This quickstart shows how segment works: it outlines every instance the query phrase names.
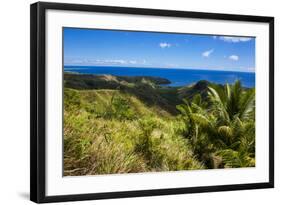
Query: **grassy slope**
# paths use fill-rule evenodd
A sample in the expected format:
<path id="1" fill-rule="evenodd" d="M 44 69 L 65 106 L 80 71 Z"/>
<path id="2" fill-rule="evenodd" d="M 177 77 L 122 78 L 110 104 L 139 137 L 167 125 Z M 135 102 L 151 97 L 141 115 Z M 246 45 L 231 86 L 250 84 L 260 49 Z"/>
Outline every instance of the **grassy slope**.
<path id="1" fill-rule="evenodd" d="M 88 90 L 78 90 L 66 88 L 64 95 L 64 103 L 65 107 L 64 118 L 64 163 L 65 175 L 81 175 L 138 172 L 153 171 L 162 171 L 196 169 L 205 168 L 194 158 L 187 140 L 182 135 L 185 130 L 184 122 L 179 119 L 160 107 L 157 104 L 145 103 L 139 97 L 123 91 L 110 89 Z M 162 95 L 168 92 L 162 89 Z"/>
<path id="2" fill-rule="evenodd" d="M 64 146 L 65 153 L 64 157 L 65 175 L 78 175 L 157 171 L 181 170 L 205 168 L 195 157 L 191 150 L 191 144 L 186 137 L 187 129 L 183 119 L 176 117 L 179 113 L 175 106 L 183 103 L 182 98 L 191 99 L 198 93 L 206 100 L 209 82 L 205 81 L 200 81 L 193 85 L 178 88 L 157 86 L 167 80 L 161 78 L 145 77 L 124 77 L 108 75 L 83 75 L 66 73 L 64 77 L 65 81 L 64 106 L 65 104 L 64 121 Z"/>
<path id="3" fill-rule="evenodd" d="M 203 81 L 184 87 L 170 87 L 158 86 L 168 80 L 158 78 L 141 76 L 137 77 L 124 77 L 108 75 L 83 75 L 66 73 L 64 79 L 64 175 L 82 175 L 161 171 L 232 167 L 250 167 L 255 165 L 255 145 L 254 121 L 253 90 L 242 88 L 239 81 L 227 89 L 221 85 Z M 214 96 L 210 92 L 209 86 L 213 88 Z M 217 112 L 210 112 L 213 108 Z"/>

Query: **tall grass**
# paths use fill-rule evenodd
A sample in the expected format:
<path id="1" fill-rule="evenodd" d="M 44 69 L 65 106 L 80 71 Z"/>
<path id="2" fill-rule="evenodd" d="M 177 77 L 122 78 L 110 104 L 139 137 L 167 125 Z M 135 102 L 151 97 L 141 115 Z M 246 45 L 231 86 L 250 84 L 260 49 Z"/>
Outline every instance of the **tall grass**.
<path id="1" fill-rule="evenodd" d="M 105 174 L 128 173 L 159 171 L 166 171 L 196 169 L 203 169 L 204 165 L 195 158 L 188 139 L 184 138 L 183 134 L 186 130 L 185 122 L 180 118 L 175 117 L 157 107 L 148 106 L 134 96 L 123 93 L 117 90 L 86 90 L 80 91 L 66 88 L 64 92 L 64 103 L 65 107 L 64 114 L 64 175 L 82 175 Z"/>

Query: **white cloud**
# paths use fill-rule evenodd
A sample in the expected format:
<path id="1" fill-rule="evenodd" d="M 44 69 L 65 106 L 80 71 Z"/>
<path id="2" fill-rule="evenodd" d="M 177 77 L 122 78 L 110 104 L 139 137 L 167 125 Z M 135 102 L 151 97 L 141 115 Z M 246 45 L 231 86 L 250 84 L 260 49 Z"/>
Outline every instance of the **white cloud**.
<path id="1" fill-rule="evenodd" d="M 222 36 L 220 37 L 219 38 L 219 39 L 224 41 L 227 42 L 233 43 L 244 42 L 250 41 L 252 38 L 246 37 L 234 37 Z"/>
<path id="2" fill-rule="evenodd" d="M 102 64 L 127 64 L 128 62 L 128 61 L 121 59 L 101 59 L 103 60 L 98 59 L 96 60 L 92 60 L 88 61 L 91 63 Z"/>
<path id="3" fill-rule="evenodd" d="M 171 47 L 171 44 L 164 42 L 162 42 L 158 45 L 162 48 L 167 48 Z"/>
<path id="4" fill-rule="evenodd" d="M 214 51 L 214 49 L 212 49 L 210 50 L 204 51 L 202 54 L 203 57 L 209 57 Z"/>
<path id="5" fill-rule="evenodd" d="M 238 61 L 239 60 L 239 56 L 235 55 L 231 55 L 230 57 L 229 55 L 229 59 L 234 61 Z"/>
<path id="6" fill-rule="evenodd" d="M 71 63 L 76 64 L 80 64 L 86 62 L 83 60 L 78 59 L 76 60 L 75 58 L 74 60 L 70 60 Z"/>
<path id="7" fill-rule="evenodd" d="M 106 60 L 105 62 L 111 63 L 122 64 L 127 64 L 127 61 L 122 59 L 118 59 L 114 60 Z"/>
<path id="8" fill-rule="evenodd" d="M 132 64 L 136 64 L 138 62 L 134 60 L 130 60 L 129 63 Z"/>
<path id="9" fill-rule="evenodd" d="M 247 70 L 249 71 L 253 71 L 251 72 L 255 71 L 255 67 L 248 67 Z"/>
<path id="10" fill-rule="evenodd" d="M 164 67 L 171 68 L 179 67 L 179 65 L 177 64 L 172 63 L 168 63 L 164 65 L 166 66 Z"/>
<path id="11" fill-rule="evenodd" d="M 140 61 L 136 60 L 128 59 L 129 60 L 121 59 L 68 59 L 65 63 L 65 64 L 70 65 L 106 65 L 141 65 L 147 65 L 148 63 L 145 59 L 139 60 Z"/>
<path id="12" fill-rule="evenodd" d="M 239 71 L 248 72 L 255 72 L 255 67 L 251 67 L 241 66 L 239 67 Z"/>

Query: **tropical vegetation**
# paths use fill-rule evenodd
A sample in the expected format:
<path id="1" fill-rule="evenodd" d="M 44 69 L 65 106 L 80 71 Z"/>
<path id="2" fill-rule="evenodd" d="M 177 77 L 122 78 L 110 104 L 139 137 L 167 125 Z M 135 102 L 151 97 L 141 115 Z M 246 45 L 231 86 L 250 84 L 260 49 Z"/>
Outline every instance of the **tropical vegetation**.
<path id="1" fill-rule="evenodd" d="M 83 175 L 106 174 L 186 170 L 199 169 L 251 167 L 255 166 L 255 89 L 243 88 L 239 80 L 232 85 L 219 85 L 205 81 L 201 81 L 185 87 L 171 87 L 162 85 L 170 83 L 165 79 L 149 77 L 121 77 L 109 75 L 85 75 L 70 73 L 64 73 L 64 175 Z"/>

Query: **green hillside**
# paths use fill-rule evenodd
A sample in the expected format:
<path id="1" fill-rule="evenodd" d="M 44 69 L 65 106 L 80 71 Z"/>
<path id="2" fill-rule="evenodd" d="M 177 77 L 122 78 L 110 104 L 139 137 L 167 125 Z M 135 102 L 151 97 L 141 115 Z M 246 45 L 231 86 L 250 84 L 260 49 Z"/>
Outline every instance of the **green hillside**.
<path id="1" fill-rule="evenodd" d="M 117 90 L 75 90 L 66 88 L 64 96 L 65 109 L 64 114 L 64 163 L 65 175 L 105 174 L 114 173 L 125 173 L 136 172 L 199 169 L 204 168 L 203 164 L 196 160 L 188 144 L 188 140 L 183 138 L 183 134 L 185 130 L 185 126 L 184 122 L 156 106 L 147 106 L 136 97 L 121 92 Z"/>
<path id="2" fill-rule="evenodd" d="M 206 81 L 201 81 L 185 87 L 177 87 L 161 86 L 169 81 L 165 79 L 150 77 L 124 77 L 108 75 L 95 76 L 66 73 L 64 79 L 64 175 L 83 175 L 144 172 L 159 171 L 172 171 L 196 169 L 236 167 L 248 167 L 255 166 L 255 101 L 255 89 L 244 89 L 238 80 L 233 86 L 225 86 L 213 84 Z"/>

